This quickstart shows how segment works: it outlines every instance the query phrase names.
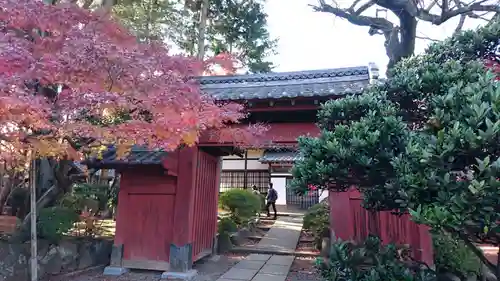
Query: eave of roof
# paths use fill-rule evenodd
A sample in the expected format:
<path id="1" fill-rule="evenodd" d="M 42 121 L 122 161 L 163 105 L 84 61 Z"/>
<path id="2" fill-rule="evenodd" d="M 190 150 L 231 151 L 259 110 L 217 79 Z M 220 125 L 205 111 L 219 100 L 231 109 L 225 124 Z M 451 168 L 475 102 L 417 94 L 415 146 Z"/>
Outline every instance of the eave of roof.
<path id="1" fill-rule="evenodd" d="M 265 151 L 262 157 L 259 158 L 259 162 L 264 163 L 294 163 L 294 162 L 302 160 L 304 158 L 296 151 Z"/>
<path id="2" fill-rule="evenodd" d="M 322 97 L 361 93 L 369 84 L 370 76 L 368 67 L 349 67 L 344 68 L 290 72 L 224 76 L 212 76 L 200 77 L 199 80 L 203 91 L 218 100 L 244 100 L 267 99 L 275 99 L 305 97 Z"/>
<path id="3" fill-rule="evenodd" d="M 107 150 L 102 153 L 102 158 L 100 159 L 97 158 L 87 159 L 81 162 L 91 168 L 114 168 L 125 165 L 129 166 L 136 165 L 163 165 L 163 160 L 168 154 L 167 152 L 160 150 L 152 150 L 134 146 L 131 150 L 127 156 L 122 159 L 117 157 L 116 153 L 116 149 L 114 146 L 110 146 Z"/>

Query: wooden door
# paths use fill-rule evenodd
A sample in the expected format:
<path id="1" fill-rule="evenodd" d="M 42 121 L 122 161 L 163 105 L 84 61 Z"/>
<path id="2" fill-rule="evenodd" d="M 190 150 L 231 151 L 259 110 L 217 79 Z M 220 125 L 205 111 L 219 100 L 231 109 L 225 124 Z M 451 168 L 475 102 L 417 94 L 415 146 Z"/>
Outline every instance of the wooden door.
<path id="1" fill-rule="evenodd" d="M 134 208 L 133 212 L 128 212 L 130 224 L 127 228 L 128 230 L 124 239 L 124 249 L 123 258 L 125 267 L 132 268 L 150 269 L 159 270 L 168 270 L 168 266 L 170 243 L 172 240 L 173 210 L 174 206 L 174 196 L 162 194 L 129 194 L 130 201 L 134 202 L 134 206 L 142 206 L 139 208 Z"/>
<path id="2" fill-rule="evenodd" d="M 123 245 L 123 266 L 127 268 L 158 270 L 168 270 L 170 244 L 173 238 L 173 220 L 176 182 L 175 177 L 164 176 L 161 171 L 157 171 L 153 169 L 136 171 L 132 173 L 122 173 L 122 180 L 120 186 L 120 194 L 118 206 L 117 233 L 115 240 Z"/>

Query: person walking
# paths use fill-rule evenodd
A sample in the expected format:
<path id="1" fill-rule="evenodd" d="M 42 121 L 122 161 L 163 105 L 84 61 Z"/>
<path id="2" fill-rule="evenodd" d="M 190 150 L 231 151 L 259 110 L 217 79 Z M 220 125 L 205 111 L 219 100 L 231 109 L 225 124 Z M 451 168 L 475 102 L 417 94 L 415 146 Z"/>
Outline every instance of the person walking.
<path id="1" fill-rule="evenodd" d="M 274 219 L 278 218 L 277 217 L 276 202 L 278 198 L 278 194 L 276 190 L 273 188 L 273 184 L 271 183 L 270 182 L 268 193 L 266 197 L 266 201 L 267 201 L 266 205 L 267 217 L 270 217 L 270 207 L 272 206 L 274 213 Z"/>
<path id="2" fill-rule="evenodd" d="M 260 195 L 260 193 L 256 185 L 253 185 L 252 188 L 252 192 L 257 195 Z"/>

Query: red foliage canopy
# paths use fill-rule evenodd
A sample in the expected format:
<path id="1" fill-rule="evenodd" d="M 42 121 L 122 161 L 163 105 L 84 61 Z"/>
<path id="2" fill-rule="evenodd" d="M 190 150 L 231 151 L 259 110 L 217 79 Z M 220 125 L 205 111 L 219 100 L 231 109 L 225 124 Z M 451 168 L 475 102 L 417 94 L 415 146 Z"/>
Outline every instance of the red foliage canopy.
<path id="1" fill-rule="evenodd" d="M 172 150 L 183 144 L 192 144 L 196 142 L 200 133 L 207 129 L 226 129 L 228 122 L 236 122 L 244 116 L 240 105 L 234 104 L 218 105 L 208 96 L 202 93 L 195 77 L 201 75 L 214 60 L 204 63 L 193 58 L 179 55 L 169 55 L 168 49 L 162 44 L 142 44 L 123 27 L 103 13 L 89 11 L 70 4 L 47 5 L 38 0 L 0 0 L 0 160 L 7 160 L 25 155 L 27 151 L 34 151 L 43 156 L 67 156 L 72 158 L 81 157 L 81 144 L 84 150 L 96 152 L 108 144 L 118 144 L 124 152 L 133 144 Z M 264 128 L 254 125 L 251 130 L 245 132 L 249 137 L 262 132 Z"/>

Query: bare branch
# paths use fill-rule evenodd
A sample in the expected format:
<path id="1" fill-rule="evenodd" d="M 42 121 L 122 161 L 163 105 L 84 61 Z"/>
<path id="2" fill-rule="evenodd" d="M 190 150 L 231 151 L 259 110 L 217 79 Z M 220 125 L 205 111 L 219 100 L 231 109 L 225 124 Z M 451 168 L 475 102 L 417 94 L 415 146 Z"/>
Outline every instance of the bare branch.
<path id="1" fill-rule="evenodd" d="M 437 0 L 435 0 L 431 2 L 424 10 L 428 12 L 430 12 L 431 9 L 437 4 Z"/>
<path id="2" fill-rule="evenodd" d="M 465 14 L 469 14 L 473 12 L 493 12 L 500 13 L 500 5 L 481 5 L 487 0 L 483 0 L 478 2 L 467 5 L 461 5 L 456 9 L 447 11 L 438 16 L 427 11 L 423 10 L 419 10 L 416 16 L 418 18 L 436 25 L 439 25 L 445 22 L 451 18 Z"/>
<path id="3" fill-rule="evenodd" d="M 438 42 L 441 40 L 431 38 L 427 36 L 422 35 L 418 35 L 415 37 L 419 39 L 428 40 L 434 42 Z"/>
<path id="4" fill-rule="evenodd" d="M 375 4 L 374 1 L 370 1 L 368 2 L 363 5 L 357 10 L 354 13 L 354 14 L 359 15 L 369 8 L 373 6 Z"/>
<path id="5" fill-rule="evenodd" d="M 348 11 L 353 12 L 354 12 L 356 5 L 360 2 L 362 1 L 360 0 L 355 0 L 352 5 L 348 8 Z"/>
<path id="6" fill-rule="evenodd" d="M 314 5 L 310 5 L 315 11 L 322 12 L 330 13 L 341 18 L 345 19 L 351 23 L 355 25 L 361 26 L 365 26 L 384 31 L 390 31 L 394 28 L 394 24 L 388 20 L 381 18 L 371 17 L 359 15 L 351 13 L 347 10 L 337 8 L 325 3 L 323 0 L 320 0 L 320 5 L 318 6 Z"/>

